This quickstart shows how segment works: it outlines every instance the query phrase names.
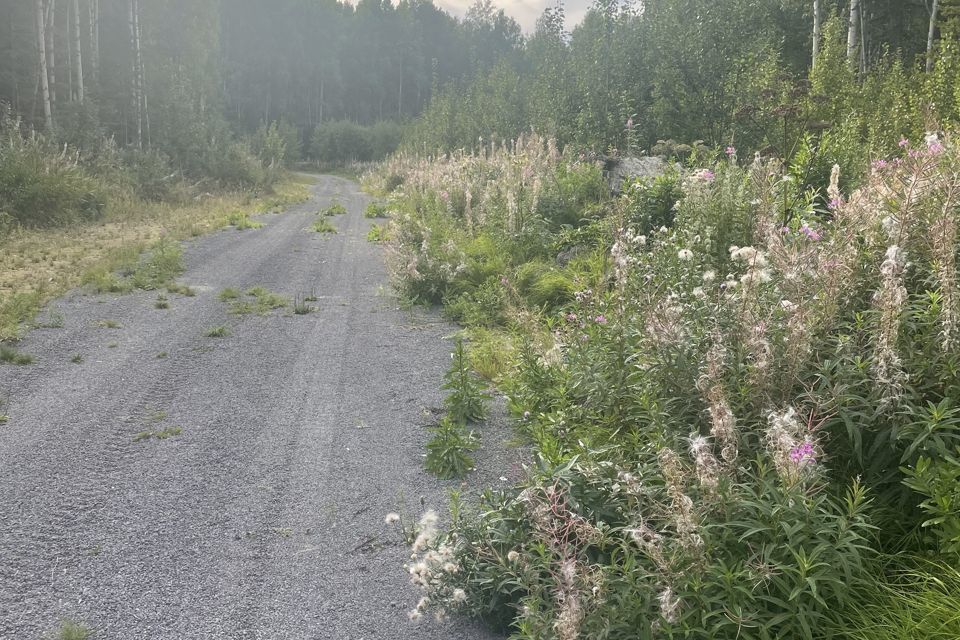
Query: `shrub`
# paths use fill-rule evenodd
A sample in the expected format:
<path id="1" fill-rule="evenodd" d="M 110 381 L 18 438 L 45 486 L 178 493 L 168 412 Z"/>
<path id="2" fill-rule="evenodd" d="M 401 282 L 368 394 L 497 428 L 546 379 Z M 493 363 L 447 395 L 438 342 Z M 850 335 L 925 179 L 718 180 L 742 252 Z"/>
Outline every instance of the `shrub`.
<path id="1" fill-rule="evenodd" d="M 455 350 L 451 355 L 453 362 L 451 368 L 445 376 L 446 381 L 442 388 L 450 392 L 445 399 L 445 405 L 447 409 L 449 418 L 454 422 L 461 424 L 479 421 L 486 417 L 485 401 L 489 399 L 481 382 L 475 378 L 469 367 L 462 339 L 458 339 Z"/>
<path id="2" fill-rule="evenodd" d="M 474 461 L 468 453 L 476 448 L 476 439 L 472 432 L 468 432 L 462 423 L 445 416 L 439 424 L 430 430 L 433 436 L 426 446 L 427 452 L 425 463 L 425 468 L 435 475 L 443 479 L 462 478 L 474 467 Z"/>

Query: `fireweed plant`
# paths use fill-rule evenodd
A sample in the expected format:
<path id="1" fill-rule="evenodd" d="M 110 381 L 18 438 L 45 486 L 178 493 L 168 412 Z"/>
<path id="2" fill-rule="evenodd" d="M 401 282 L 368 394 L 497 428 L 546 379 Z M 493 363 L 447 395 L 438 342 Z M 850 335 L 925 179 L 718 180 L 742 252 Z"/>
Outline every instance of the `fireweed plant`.
<path id="1" fill-rule="evenodd" d="M 855 190 L 842 192 L 839 167 L 834 167 L 826 194 L 805 189 L 777 160 L 738 161 L 733 147 L 717 154 L 719 161 L 658 179 L 629 182 L 615 199 L 594 191 L 599 168 L 586 159 L 560 154 L 551 142 L 533 136 L 480 152 L 427 159 L 395 155 L 373 179 L 403 185 L 393 193 L 389 259 L 399 292 L 415 300 L 471 308 L 460 319 L 511 337 L 513 362 L 498 384 L 535 452 L 524 481 L 511 491 L 487 492 L 474 507 L 455 501 L 450 528 L 429 527 L 408 570 L 425 597 L 410 617 L 455 611 L 484 619 L 520 638 L 806 638 L 855 636 L 860 593 L 890 594 L 889 555 L 930 556 L 955 567 L 960 545 L 960 294 L 957 283 L 960 147 L 932 133 L 922 140 L 901 142 L 901 154 L 875 161 Z M 667 208 L 670 222 L 652 228 Z"/>

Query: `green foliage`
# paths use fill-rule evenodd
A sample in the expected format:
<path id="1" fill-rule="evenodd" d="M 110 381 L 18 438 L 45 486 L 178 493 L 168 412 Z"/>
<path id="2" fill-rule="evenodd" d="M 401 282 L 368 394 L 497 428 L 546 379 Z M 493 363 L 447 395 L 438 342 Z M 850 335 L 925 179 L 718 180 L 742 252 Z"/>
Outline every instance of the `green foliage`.
<path id="1" fill-rule="evenodd" d="M 326 165 L 338 166 L 354 162 L 366 162 L 380 160 L 397 150 L 402 135 L 400 125 L 388 122 L 381 122 L 369 127 L 364 126 L 345 120 L 322 123 L 316 127 L 313 133 L 311 145 L 311 154 L 314 159 Z"/>
<path id="2" fill-rule="evenodd" d="M 55 634 L 55 640 L 87 640 L 93 637 L 93 633 L 86 625 L 67 619 L 62 620 L 59 627 Z"/>
<path id="3" fill-rule="evenodd" d="M 472 432 L 468 432 L 465 427 L 454 419 L 445 416 L 436 426 L 429 429 L 433 436 L 426 446 L 427 452 L 425 463 L 425 468 L 432 473 L 442 479 L 462 478 L 473 468 L 474 462 L 469 453 L 477 448 L 476 439 Z"/>
<path id="4" fill-rule="evenodd" d="M 324 218 L 317 218 L 311 226 L 312 231 L 325 234 L 333 234 L 337 233 L 337 229 L 329 221 Z"/>
<path id="5" fill-rule="evenodd" d="M 662 227 L 672 227 L 676 213 L 676 207 L 683 195 L 679 174 L 672 172 L 651 179 L 638 179 L 630 184 L 624 185 L 624 190 L 631 192 L 630 202 L 632 206 L 628 213 L 630 223 L 636 227 L 642 234 L 647 234 Z"/>
<path id="6" fill-rule="evenodd" d="M 229 313 L 236 315 L 243 315 L 253 313 L 265 315 L 276 309 L 287 307 L 289 302 L 286 298 L 261 286 L 251 288 L 247 291 L 245 297 L 241 297 L 235 289 L 226 289 L 220 293 L 221 300 L 229 302 Z"/>
<path id="7" fill-rule="evenodd" d="M 223 338 L 229 336 L 230 332 L 229 328 L 224 325 L 219 325 L 209 329 L 204 333 L 205 337 L 216 338 Z"/>
<path id="8" fill-rule="evenodd" d="M 329 206 L 319 211 L 318 215 L 330 217 L 334 216 L 343 215 L 347 214 L 347 210 L 345 206 L 338 202 L 334 202 Z"/>
<path id="9" fill-rule="evenodd" d="M 960 636 L 960 574 L 955 563 L 907 559 L 895 565 L 890 578 L 869 586 L 858 594 L 854 605 L 850 606 L 840 624 L 833 629 L 833 637 L 854 640 L 912 640 L 920 638 L 935 640 L 950 640 Z"/>
<path id="10" fill-rule="evenodd" d="M 386 225 L 381 225 L 373 224 L 366 235 L 366 238 L 369 242 L 378 243 L 386 242 L 389 238 L 389 227 Z"/>
<path id="11" fill-rule="evenodd" d="M 389 209 L 385 204 L 375 201 L 373 201 L 367 205 L 364 211 L 364 218 L 384 218 L 389 217 L 388 214 Z"/>
<path id="12" fill-rule="evenodd" d="M 482 420 L 486 417 L 487 411 L 485 404 L 489 397 L 485 392 L 485 387 L 473 374 L 470 369 L 462 339 L 458 339 L 454 351 L 451 355 L 453 362 L 451 368 L 445 376 L 445 383 L 442 388 L 450 392 L 445 399 L 445 403 L 450 421 L 459 424 L 465 424 Z"/>
<path id="13" fill-rule="evenodd" d="M 31 355 L 22 353 L 10 347 L 0 344 L 0 363 L 18 365 L 28 365 L 33 363 L 35 359 Z"/>
<path id="14" fill-rule="evenodd" d="M 242 213 L 232 213 L 228 218 L 228 224 L 234 226 L 236 230 L 258 229 L 263 227 L 262 223 L 250 219 L 249 214 L 241 212 Z"/>

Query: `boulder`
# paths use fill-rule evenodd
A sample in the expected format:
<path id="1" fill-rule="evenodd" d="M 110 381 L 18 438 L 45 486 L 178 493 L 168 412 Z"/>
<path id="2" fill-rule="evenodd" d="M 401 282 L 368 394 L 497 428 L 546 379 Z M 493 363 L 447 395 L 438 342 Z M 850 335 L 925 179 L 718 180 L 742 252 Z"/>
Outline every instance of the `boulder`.
<path id="1" fill-rule="evenodd" d="M 612 192 L 619 193 L 625 180 L 640 178 L 655 178 L 665 173 L 670 165 L 661 158 L 656 156 L 612 158 L 607 161 L 607 172 L 609 185 Z"/>

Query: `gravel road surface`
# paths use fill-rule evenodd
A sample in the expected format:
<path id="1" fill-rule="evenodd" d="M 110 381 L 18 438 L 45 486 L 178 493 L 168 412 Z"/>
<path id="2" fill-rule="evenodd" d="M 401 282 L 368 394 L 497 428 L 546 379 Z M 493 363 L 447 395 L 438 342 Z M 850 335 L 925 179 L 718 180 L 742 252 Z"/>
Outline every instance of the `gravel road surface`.
<path id="1" fill-rule="evenodd" d="M 186 245 L 187 272 L 178 280 L 196 289 L 195 298 L 170 294 L 170 309 L 156 309 L 156 292 L 116 296 L 73 293 L 51 305 L 47 317 L 63 317 L 63 327 L 34 330 L 17 348 L 37 357 L 30 366 L 0 365 L 0 394 L 10 421 L 0 426 L 0 639 L 46 639 L 64 617 L 87 624 L 99 640 L 224 639 L 477 639 L 494 637 L 464 622 L 411 624 L 405 615 L 420 598 L 401 568 L 408 552 L 397 531 L 383 523 L 386 512 L 446 506 L 445 486 L 422 471 L 425 409 L 441 404 L 439 385 L 449 362 L 451 327 L 429 314 L 401 311 L 389 294 L 379 248 L 364 239 L 371 222 L 361 216 L 368 199 L 352 181 L 318 176 L 311 200 L 280 215 L 264 215 L 261 230 L 225 230 Z M 243 290 L 260 285 L 286 296 L 315 293 L 317 312 L 295 316 L 290 308 L 265 315 L 231 315 L 217 294 L 228 286 Z M 340 232 L 332 236 L 308 231 L 318 209 L 338 199 L 350 213 L 330 219 Z M 227 325 L 230 335 L 215 339 L 204 334 L 217 325 Z M 136 439 L 143 433 L 171 436 Z"/>

